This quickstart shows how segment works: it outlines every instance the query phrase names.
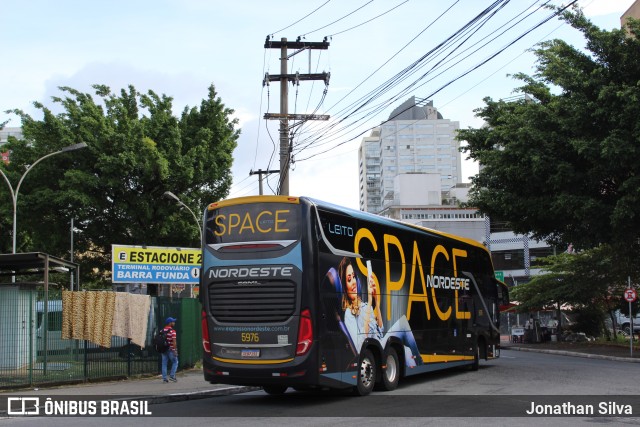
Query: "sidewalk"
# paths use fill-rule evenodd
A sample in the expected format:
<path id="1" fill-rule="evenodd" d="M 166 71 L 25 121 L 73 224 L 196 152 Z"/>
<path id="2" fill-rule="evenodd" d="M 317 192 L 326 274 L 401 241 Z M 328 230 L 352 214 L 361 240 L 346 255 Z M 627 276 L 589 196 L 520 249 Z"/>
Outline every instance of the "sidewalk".
<path id="1" fill-rule="evenodd" d="M 501 339 L 501 349 L 506 350 L 525 351 L 588 358 L 609 360 L 633 363 L 640 363 L 640 347 L 634 346 L 632 358 L 630 348 L 613 344 L 589 342 L 553 342 L 531 343 L 515 343 L 511 342 L 507 339 Z"/>

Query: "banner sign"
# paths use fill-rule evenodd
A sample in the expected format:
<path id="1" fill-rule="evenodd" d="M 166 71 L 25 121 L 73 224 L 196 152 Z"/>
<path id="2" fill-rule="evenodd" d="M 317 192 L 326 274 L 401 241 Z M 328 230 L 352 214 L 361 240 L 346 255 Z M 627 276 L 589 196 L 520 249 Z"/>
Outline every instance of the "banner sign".
<path id="1" fill-rule="evenodd" d="M 180 248 L 119 245 L 113 244 L 112 249 L 112 283 L 143 283 L 166 284 L 199 284 L 202 250 L 193 248 Z"/>

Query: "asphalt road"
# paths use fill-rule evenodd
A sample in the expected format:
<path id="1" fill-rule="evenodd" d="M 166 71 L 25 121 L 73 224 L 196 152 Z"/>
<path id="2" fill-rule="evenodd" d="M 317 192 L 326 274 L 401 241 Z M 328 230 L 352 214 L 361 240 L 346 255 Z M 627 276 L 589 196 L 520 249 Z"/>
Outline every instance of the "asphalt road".
<path id="1" fill-rule="evenodd" d="M 482 425 L 537 426 L 545 423 L 556 426 L 589 424 L 622 425 L 640 425 L 640 366 L 632 363 L 505 350 L 499 360 L 483 363 L 477 373 L 452 370 L 405 379 L 395 392 L 375 392 L 370 396 L 361 398 L 335 392 L 314 393 L 289 390 L 284 396 L 269 396 L 261 391 L 243 394 L 150 406 L 155 417 L 141 418 L 94 418 L 89 420 L 91 425 L 100 426 L 126 424 L 138 427 L 155 426 L 271 426 L 299 426 L 332 425 L 350 423 L 385 426 L 394 425 Z M 547 418 L 542 415 L 527 416 L 526 411 L 536 404 L 559 404 L 568 402 L 585 407 L 592 403 L 596 409 L 595 415 L 576 415 L 560 418 Z M 86 427 L 88 418 L 36 418 L 39 426 Z M 603 419 L 598 412 L 601 401 L 610 412 L 610 402 L 625 410 L 629 404 L 633 415 L 606 413 Z M 34 425 L 34 419 L 17 418 L 0 421 L 0 425 L 10 424 L 20 426 Z"/>

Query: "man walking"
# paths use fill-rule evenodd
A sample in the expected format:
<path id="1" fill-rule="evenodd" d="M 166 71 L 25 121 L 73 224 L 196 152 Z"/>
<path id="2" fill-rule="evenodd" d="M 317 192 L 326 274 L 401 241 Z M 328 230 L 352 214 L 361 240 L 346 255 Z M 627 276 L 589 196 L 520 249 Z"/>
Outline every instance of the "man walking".
<path id="1" fill-rule="evenodd" d="M 169 377 L 169 380 L 173 382 L 178 382 L 175 376 L 178 365 L 177 335 L 174 328 L 175 326 L 176 319 L 172 317 L 168 317 L 165 322 L 165 327 L 163 328 L 169 347 L 166 351 L 162 353 L 162 377 L 164 383 L 168 383 L 167 374 L 167 367 L 168 361 L 171 361 L 171 369 Z"/>

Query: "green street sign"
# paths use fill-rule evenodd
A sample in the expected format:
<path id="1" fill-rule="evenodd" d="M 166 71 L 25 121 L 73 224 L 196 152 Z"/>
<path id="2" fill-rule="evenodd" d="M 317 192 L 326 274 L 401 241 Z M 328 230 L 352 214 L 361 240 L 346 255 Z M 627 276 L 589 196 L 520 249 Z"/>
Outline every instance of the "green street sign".
<path id="1" fill-rule="evenodd" d="M 500 281 L 504 282 L 504 272 L 502 271 L 495 271 L 495 277 Z"/>

